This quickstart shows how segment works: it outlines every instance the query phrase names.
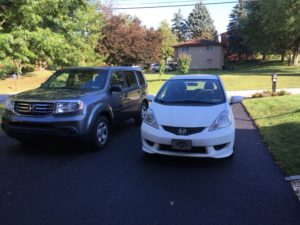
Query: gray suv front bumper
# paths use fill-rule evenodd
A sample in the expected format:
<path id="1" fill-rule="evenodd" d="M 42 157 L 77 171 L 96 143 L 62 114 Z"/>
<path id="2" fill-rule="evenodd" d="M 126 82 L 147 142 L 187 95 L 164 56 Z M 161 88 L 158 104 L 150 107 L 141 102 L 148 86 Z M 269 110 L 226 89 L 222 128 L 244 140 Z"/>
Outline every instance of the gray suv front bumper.
<path id="1" fill-rule="evenodd" d="M 88 131 L 87 122 L 85 117 L 82 112 L 73 113 L 62 115 L 50 115 L 42 117 L 37 117 L 18 115 L 10 111 L 5 110 L 2 117 L 2 121 L 1 126 L 5 133 L 9 136 L 17 138 L 20 137 L 37 137 L 35 136 L 44 137 L 54 137 L 52 136 L 61 137 L 71 137 L 84 136 Z"/>

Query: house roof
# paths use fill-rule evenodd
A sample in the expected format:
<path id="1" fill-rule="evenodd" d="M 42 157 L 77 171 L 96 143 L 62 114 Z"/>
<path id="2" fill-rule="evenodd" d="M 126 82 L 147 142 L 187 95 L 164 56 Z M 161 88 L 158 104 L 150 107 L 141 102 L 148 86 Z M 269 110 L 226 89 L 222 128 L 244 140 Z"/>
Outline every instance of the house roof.
<path id="1" fill-rule="evenodd" d="M 223 46 L 223 44 L 217 41 L 211 40 L 190 40 L 192 41 L 182 42 L 172 46 L 173 47 L 175 48 L 185 46 Z"/>

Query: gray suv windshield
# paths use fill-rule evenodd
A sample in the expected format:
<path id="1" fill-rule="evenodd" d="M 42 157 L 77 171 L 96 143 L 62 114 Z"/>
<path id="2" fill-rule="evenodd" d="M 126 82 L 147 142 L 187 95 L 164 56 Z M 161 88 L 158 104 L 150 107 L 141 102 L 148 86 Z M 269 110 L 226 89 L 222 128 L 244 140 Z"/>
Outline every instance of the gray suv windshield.
<path id="1" fill-rule="evenodd" d="M 47 81 L 45 86 L 44 87 L 44 88 L 53 89 L 64 89 L 87 90 L 99 90 L 104 88 L 107 78 L 107 71 L 105 70 L 61 70 L 54 74 L 54 76 Z"/>

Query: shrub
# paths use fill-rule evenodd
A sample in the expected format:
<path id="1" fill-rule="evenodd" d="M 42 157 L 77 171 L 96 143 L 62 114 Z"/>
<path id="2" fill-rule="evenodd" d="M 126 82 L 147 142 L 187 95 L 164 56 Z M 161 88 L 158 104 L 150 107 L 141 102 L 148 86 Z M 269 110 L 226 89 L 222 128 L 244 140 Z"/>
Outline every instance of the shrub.
<path id="1" fill-rule="evenodd" d="M 33 72 L 35 69 L 35 65 L 27 64 L 23 66 L 22 71 L 22 75 L 24 73 Z"/>
<path id="2" fill-rule="evenodd" d="M 264 91 L 260 93 L 254 93 L 252 96 L 252 98 L 270 97 L 279 96 L 290 95 L 290 93 L 283 90 L 282 90 L 278 92 Z"/>
<path id="3" fill-rule="evenodd" d="M 0 79 L 2 79 L 6 78 L 10 76 L 14 73 L 15 70 L 16 72 L 16 68 L 12 60 L 8 58 L 4 59 L 4 60 L 0 62 Z"/>
<path id="4" fill-rule="evenodd" d="M 192 60 L 190 55 L 185 54 L 181 54 L 179 57 L 178 63 L 178 67 L 179 71 L 185 74 L 187 74 L 189 72 L 189 68 Z"/>

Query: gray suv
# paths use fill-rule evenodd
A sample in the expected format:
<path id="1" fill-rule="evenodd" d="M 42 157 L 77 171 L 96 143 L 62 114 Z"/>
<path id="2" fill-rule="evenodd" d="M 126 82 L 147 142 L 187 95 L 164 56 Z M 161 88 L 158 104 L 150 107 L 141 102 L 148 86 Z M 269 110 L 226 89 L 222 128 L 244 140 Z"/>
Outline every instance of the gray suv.
<path id="1" fill-rule="evenodd" d="M 28 143 L 43 137 L 51 138 L 56 137 L 79 137 L 91 144 L 95 150 L 103 149 L 108 141 L 112 125 L 130 118 L 134 118 L 136 124 L 140 125 L 147 110 L 148 104 L 146 99 L 147 89 L 147 84 L 142 72 L 138 69 L 130 67 L 79 67 L 75 68 L 68 68 L 60 70 L 54 73 L 40 88 L 11 96 L 7 101 L 6 105 L 2 118 L 1 126 L 5 133 L 23 143 Z"/>

